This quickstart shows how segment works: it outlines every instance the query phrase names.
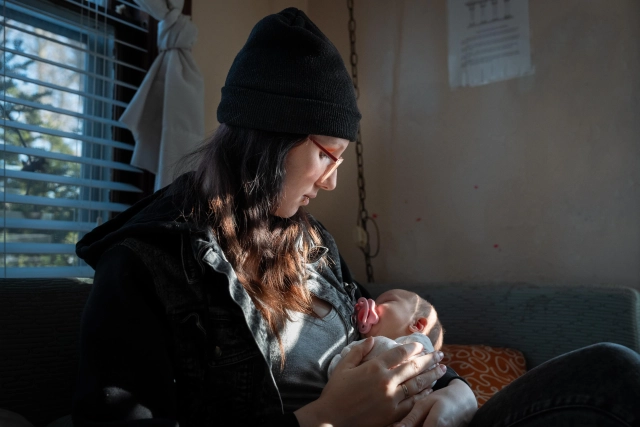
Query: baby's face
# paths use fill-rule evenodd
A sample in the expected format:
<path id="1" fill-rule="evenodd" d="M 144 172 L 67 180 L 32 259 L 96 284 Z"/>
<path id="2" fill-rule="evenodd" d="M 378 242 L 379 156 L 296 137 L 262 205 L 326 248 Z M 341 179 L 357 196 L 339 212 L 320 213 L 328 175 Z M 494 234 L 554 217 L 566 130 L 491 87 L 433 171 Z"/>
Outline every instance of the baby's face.
<path id="1" fill-rule="evenodd" d="M 364 336 L 384 336 L 393 339 L 410 334 L 409 328 L 411 324 L 412 316 L 416 309 L 417 297 L 414 293 L 398 289 L 394 289 L 381 294 L 376 300 L 376 311 L 379 316 L 379 320 L 376 324 L 372 325 L 370 331 Z"/>

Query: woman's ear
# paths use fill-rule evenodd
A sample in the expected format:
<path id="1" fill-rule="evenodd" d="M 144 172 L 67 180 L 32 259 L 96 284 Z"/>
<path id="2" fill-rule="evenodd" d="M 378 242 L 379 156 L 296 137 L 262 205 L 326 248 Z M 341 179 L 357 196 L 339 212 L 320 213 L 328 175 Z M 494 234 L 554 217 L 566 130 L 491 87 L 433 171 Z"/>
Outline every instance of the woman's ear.
<path id="1" fill-rule="evenodd" d="M 428 322 L 426 318 L 424 317 L 420 317 L 415 319 L 409 327 L 409 330 L 413 333 L 420 332 L 418 333 L 426 334 L 426 329 Z"/>

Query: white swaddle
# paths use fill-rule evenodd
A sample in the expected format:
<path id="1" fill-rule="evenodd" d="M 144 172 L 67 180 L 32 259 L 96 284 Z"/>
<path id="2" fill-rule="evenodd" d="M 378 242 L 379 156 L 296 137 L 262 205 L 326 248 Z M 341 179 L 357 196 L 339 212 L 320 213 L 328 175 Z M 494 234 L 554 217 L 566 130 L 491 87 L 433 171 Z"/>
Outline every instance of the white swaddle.
<path id="1" fill-rule="evenodd" d="M 423 352 L 415 356 L 428 353 L 433 352 L 434 348 L 430 340 L 426 335 L 419 333 L 413 333 L 411 335 L 400 337 L 395 340 L 382 336 L 378 336 L 374 337 L 374 343 L 373 347 L 363 360 L 365 362 L 374 358 L 386 351 L 403 344 L 411 342 L 417 342 L 423 345 Z M 362 339 L 351 343 L 344 347 L 341 352 L 333 357 L 328 369 L 328 376 L 331 376 L 335 367 L 339 362 L 351 349 L 355 345 L 362 342 Z"/>

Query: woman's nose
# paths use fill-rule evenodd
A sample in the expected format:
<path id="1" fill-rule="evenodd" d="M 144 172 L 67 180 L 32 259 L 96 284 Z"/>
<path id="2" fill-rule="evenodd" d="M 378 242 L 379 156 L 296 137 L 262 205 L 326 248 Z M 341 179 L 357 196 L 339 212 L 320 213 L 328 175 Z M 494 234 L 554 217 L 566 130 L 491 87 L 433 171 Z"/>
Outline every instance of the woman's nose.
<path id="1" fill-rule="evenodd" d="M 318 181 L 317 185 L 322 189 L 328 191 L 334 190 L 336 188 L 337 184 L 337 170 L 335 170 L 323 181 Z"/>

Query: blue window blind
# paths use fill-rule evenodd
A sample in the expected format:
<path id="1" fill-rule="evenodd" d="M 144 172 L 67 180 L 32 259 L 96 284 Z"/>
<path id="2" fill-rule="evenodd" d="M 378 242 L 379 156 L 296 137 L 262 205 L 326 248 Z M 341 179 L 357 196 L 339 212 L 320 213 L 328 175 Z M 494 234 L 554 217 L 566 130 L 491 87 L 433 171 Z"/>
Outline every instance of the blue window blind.
<path id="1" fill-rule="evenodd" d="M 115 116 L 128 105 L 115 98 L 115 94 L 124 89 L 134 92 L 137 87 L 119 77 L 128 72 L 145 73 L 146 69 L 124 62 L 115 54 L 124 47 L 139 50 L 142 55 L 147 51 L 128 40 L 119 40 L 114 29 L 117 25 L 127 26 L 141 37 L 148 37 L 148 29 L 126 17 L 140 9 L 131 1 L 119 2 L 118 13 L 107 9 L 101 0 L 67 0 L 73 7 L 45 0 L 0 0 L 2 14 L 0 24 L 2 51 L 0 77 L 0 144 L 2 183 L 2 259 L 0 277 L 91 277 L 94 271 L 75 256 L 75 243 L 86 233 L 116 213 L 126 209 L 128 205 L 111 202 L 113 191 L 140 192 L 135 186 L 113 181 L 114 170 L 142 173 L 138 169 L 116 159 L 114 149 L 133 151 L 132 145 L 114 139 L 114 134 L 124 129 Z"/>

